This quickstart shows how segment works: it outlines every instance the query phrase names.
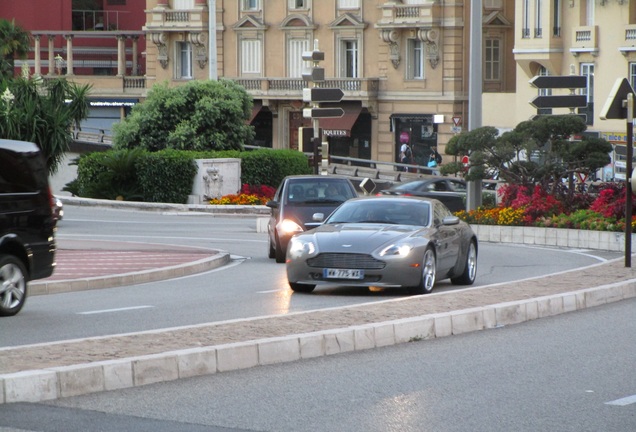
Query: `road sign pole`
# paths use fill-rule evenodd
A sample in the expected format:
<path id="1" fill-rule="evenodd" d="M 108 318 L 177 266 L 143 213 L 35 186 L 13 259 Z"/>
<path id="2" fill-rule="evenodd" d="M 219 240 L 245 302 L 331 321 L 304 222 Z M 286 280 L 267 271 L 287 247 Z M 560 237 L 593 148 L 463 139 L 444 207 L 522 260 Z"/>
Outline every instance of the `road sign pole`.
<path id="1" fill-rule="evenodd" d="M 633 164 L 633 142 L 634 96 L 632 93 L 628 93 L 627 98 L 627 104 L 626 141 L 626 155 L 627 159 L 626 164 L 626 198 L 625 221 L 625 267 L 631 267 L 631 260 L 632 214 L 632 190 L 631 179 Z"/>

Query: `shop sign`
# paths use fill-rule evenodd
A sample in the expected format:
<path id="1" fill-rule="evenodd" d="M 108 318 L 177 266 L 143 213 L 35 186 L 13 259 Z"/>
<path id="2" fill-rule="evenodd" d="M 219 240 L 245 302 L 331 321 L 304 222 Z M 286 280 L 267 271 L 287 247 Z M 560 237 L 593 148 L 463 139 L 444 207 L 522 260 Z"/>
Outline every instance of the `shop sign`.
<path id="1" fill-rule="evenodd" d="M 342 137 L 346 137 L 350 136 L 350 132 L 349 130 L 335 129 L 323 129 L 323 135 L 326 136 Z"/>

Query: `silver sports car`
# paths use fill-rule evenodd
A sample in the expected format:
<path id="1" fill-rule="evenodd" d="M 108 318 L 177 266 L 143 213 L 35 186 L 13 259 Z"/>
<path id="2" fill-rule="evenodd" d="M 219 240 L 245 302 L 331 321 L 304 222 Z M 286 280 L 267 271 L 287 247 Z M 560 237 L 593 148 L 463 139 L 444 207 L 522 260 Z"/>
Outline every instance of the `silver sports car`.
<path id="1" fill-rule="evenodd" d="M 370 286 L 388 288 L 406 288 L 413 294 L 431 293 L 436 281 L 448 278 L 455 284 L 472 285 L 476 279 L 478 243 L 476 236 L 469 225 L 455 216 L 439 201 L 420 197 L 387 197 L 358 198 L 347 201 L 339 207 L 318 227 L 292 237 L 287 251 L 286 262 L 287 275 L 290 287 L 297 292 L 310 292 L 318 285 Z"/>

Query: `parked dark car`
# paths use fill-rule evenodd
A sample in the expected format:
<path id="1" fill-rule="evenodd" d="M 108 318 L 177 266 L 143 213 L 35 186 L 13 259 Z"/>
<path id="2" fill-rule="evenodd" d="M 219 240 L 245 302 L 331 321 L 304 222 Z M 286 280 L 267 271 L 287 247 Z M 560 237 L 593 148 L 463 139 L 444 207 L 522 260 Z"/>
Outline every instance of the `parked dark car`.
<path id="1" fill-rule="evenodd" d="M 43 157 L 39 149 L 34 143 L 9 140 L 0 140 L 0 316 L 11 316 L 17 314 L 26 303 L 28 281 L 49 277 L 53 274 L 55 263 L 55 222 L 53 214 L 54 199 L 48 184 L 48 171 Z"/>
<path id="2" fill-rule="evenodd" d="M 296 176 L 288 176 L 283 179 L 274 196 L 266 205 L 272 209 L 268 225 L 269 243 L 268 241 L 269 258 L 275 258 L 276 262 L 280 263 L 284 262 L 288 243 L 293 235 L 313 228 L 319 225 L 320 221 L 346 200 L 358 196 L 355 188 L 348 178 L 342 176 L 328 175 L 298 175 Z M 317 222 L 313 218 L 315 213 L 319 213 L 323 216 Z"/>
<path id="3" fill-rule="evenodd" d="M 296 292 L 312 292 L 317 285 L 336 285 L 408 289 L 411 294 L 426 294 L 432 291 L 437 281 L 449 278 L 453 284 L 470 285 L 476 280 L 478 244 L 476 236 L 469 225 L 455 216 L 438 200 L 416 197 L 400 197 L 383 196 L 352 199 L 341 205 L 318 228 L 296 235 L 291 239 L 287 255 L 287 277 L 291 289 Z"/>
<path id="4" fill-rule="evenodd" d="M 465 181 L 460 179 L 445 177 L 432 177 L 412 181 L 396 185 L 388 189 L 383 190 L 378 194 L 385 195 L 408 196 L 416 196 L 436 199 L 444 203 L 451 212 L 455 212 L 465 210 L 466 206 L 465 202 L 467 189 Z"/>

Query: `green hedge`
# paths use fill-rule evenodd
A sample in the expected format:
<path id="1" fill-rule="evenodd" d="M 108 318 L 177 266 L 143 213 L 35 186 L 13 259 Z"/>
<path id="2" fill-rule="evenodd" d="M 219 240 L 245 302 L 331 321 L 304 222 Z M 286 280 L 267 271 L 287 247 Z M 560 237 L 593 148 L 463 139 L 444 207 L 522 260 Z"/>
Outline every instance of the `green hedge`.
<path id="1" fill-rule="evenodd" d="M 83 197 L 107 199 L 120 199 L 131 201 L 186 203 L 198 170 L 194 159 L 241 158 L 241 184 L 268 185 L 276 188 L 284 176 L 298 174 L 310 174 L 312 171 L 304 154 L 293 150 L 273 150 L 265 149 L 250 151 L 240 151 L 234 150 L 198 152 L 168 149 L 157 152 L 149 152 L 138 149 L 131 150 L 112 150 L 104 152 L 95 152 L 81 156 L 78 162 L 78 177 L 64 189 Z"/>

